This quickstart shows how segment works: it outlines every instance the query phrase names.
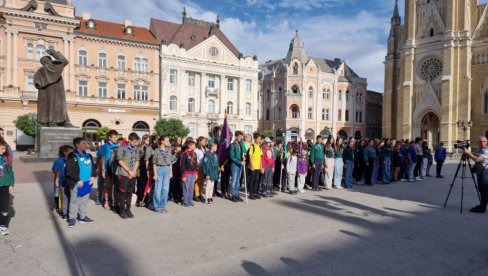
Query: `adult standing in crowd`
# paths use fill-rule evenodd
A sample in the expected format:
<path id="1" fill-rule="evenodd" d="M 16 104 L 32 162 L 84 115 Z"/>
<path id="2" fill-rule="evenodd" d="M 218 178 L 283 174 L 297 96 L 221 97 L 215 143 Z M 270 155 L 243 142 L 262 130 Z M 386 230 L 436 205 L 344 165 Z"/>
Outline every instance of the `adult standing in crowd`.
<path id="1" fill-rule="evenodd" d="M 469 149 L 465 148 L 463 150 L 467 157 L 475 161 L 475 167 L 479 167 L 475 171 L 477 175 L 478 184 L 478 188 L 480 193 L 481 198 L 480 203 L 478 206 L 471 208 L 470 212 L 479 213 L 485 213 L 488 202 L 488 142 L 487 137 L 483 136 L 479 136 L 479 148 L 476 152 L 472 153 Z"/>
<path id="2" fill-rule="evenodd" d="M 446 149 L 443 142 L 440 142 L 438 146 L 436 147 L 435 152 L 436 170 L 436 177 L 439 178 L 443 178 L 442 173 L 442 168 L 444 163 L 446 159 Z"/>
<path id="3" fill-rule="evenodd" d="M 313 167 L 312 184 L 312 190 L 316 191 L 319 190 L 320 174 L 324 166 L 324 146 L 322 143 L 322 136 L 318 135 L 316 138 L 316 143 L 312 145 L 310 155 L 310 161 Z"/>

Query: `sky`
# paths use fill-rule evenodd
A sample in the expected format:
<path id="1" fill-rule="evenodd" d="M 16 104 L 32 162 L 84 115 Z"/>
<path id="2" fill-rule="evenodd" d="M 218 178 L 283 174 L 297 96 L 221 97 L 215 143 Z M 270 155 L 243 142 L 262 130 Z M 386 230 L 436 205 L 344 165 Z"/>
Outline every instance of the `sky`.
<path id="1" fill-rule="evenodd" d="M 260 64 L 269 60 L 285 58 L 290 41 L 298 30 L 304 41 L 307 55 L 329 59 L 340 58 L 346 61 L 360 76 L 368 79 L 368 89 L 380 92 L 384 91 L 384 60 L 386 53 L 387 39 L 390 28 L 390 20 L 394 7 L 395 0 L 225 0 L 74 0 L 77 15 L 88 12 L 96 19 L 119 22 L 129 19 L 136 25 L 148 27 L 151 17 L 178 23 L 182 20 L 181 12 L 185 6 L 189 17 L 215 22 L 218 14 L 221 19 L 221 28 L 237 48 L 246 56 L 257 56 Z M 403 0 L 399 0 L 399 6 L 403 21 Z"/>

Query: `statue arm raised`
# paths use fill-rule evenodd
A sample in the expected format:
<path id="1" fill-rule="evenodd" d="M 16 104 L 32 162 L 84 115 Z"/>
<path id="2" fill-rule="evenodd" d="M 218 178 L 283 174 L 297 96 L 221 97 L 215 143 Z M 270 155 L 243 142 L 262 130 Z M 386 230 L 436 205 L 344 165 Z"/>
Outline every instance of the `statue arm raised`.
<path id="1" fill-rule="evenodd" d="M 47 53 L 50 54 L 55 60 L 55 62 L 59 62 L 64 64 L 64 65 L 68 64 L 68 61 L 63 54 L 62 55 L 59 51 L 51 50 Z"/>

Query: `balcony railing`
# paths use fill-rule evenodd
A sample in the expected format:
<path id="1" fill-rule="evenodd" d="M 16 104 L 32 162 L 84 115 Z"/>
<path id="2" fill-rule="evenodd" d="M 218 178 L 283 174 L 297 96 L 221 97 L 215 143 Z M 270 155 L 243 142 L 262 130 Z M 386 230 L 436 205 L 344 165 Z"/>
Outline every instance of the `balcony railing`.
<path id="1" fill-rule="evenodd" d="M 208 98 L 208 96 L 213 96 L 218 97 L 219 93 L 219 90 L 215 88 L 208 88 L 208 86 L 205 90 L 205 94 Z"/>

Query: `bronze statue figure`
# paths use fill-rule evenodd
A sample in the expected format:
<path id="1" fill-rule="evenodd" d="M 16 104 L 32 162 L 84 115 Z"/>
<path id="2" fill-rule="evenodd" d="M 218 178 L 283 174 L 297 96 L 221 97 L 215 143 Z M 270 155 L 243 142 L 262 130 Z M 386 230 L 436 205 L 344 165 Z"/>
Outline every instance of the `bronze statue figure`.
<path id="1" fill-rule="evenodd" d="M 35 86 L 38 90 L 37 118 L 37 122 L 44 126 L 48 126 L 51 124 L 56 124 L 57 126 L 70 127 L 74 127 L 71 123 L 68 116 L 66 104 L 66 97 L 62 75 L 64 67 L 68 64 L 68 60 L 59 52 L 52 49 L 48 49 L 47 52 L 50 56 L 45 56 L 40 59 L 42 66 L 35 74 L 34 79 Z"/>

